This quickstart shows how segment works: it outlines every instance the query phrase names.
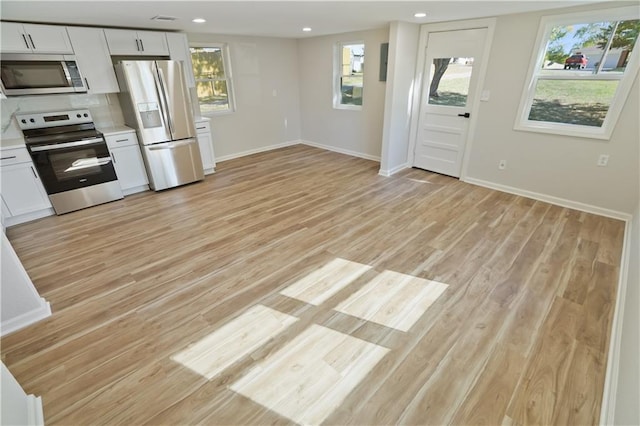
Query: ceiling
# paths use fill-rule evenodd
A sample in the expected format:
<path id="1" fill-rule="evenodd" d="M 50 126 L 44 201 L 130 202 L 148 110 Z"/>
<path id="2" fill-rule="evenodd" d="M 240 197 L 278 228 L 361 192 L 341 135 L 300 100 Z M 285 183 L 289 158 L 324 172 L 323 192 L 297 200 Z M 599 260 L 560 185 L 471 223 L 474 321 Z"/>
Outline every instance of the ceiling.
<path id="1" fill-rule="evenodd" d="M 0 4 L 2 19 L 21 21 L 155 29 L 162 30 L 177 30 L 194 33 L 206 33 L 300 38 L 385 27 L 392 20 L 423 23 L 475 18 L 557 8 L 589 3 L 597 3 L 603 0 L 561 1 L 540 0 L 536 1 L 515 0 L 511 1 L 423 1 L 227 1 L 179 1 L 137 0 L 131 1 L 117 0 L 107 1 L 85 0 L 59 1 L 2 0 Z M 171 22 L 161 22 L 150 19 L 158 14 L 178 18 Z M 207 19 L 206 23 L 198 24 L 191 22 L 195 17 Z M 426 18 L 416 18 L 412 15 L 417 12 L 427 12 Z M 302 27 L 312 27 L 312 32 L 302 32 Z"/>

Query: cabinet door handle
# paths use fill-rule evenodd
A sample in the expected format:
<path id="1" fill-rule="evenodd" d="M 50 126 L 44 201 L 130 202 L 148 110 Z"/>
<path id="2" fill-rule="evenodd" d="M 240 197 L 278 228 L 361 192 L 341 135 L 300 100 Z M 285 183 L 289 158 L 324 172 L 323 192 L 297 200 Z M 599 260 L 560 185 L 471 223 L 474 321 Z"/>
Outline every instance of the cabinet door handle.
<path id="1" fill-rule="evenodd" d="M 197 130 L 201 130 L 206 129 L 206 127 L 196 127 Z"/>
<path id="2" fill-rule="evenodd" d="M 113 152 L 111 152 L 111 157 L 113 161 L 114 165 L 115 164 L 117 163 L 115 153 Z"/>
<path id="3" fill-rule="evenodd" d="M 86 77 L 84 78 L 85 82 L 86 86 L 87 86 L 87 90 L 91 90 L 90 87 L 90 86 Z"/>
<path id="4" fill-rule="evenodd" d="M 15 156 L 9 156 L 7 157 L 0 157 L 0 160 L 5 160 L 14 159 L 17 157 Z"/>
<path id="5" fill-rule="evenodd" d="M 140 41 L 141 51 L 144 51 L 144 47 L 142 39 L 138 40 Z"/>
<path id="6" fill-rule="evenodd" d="M 121 142 L 126 142 L 129 140 L 127 139 L 121 139 L 114 141 L 118 143 Z"/>
<path id="7" fill-rule="evenodd" d="M 139 41 L 136 37 L 136 47 L 137 51 L 140 51 L 140 48 Z"/>
<path id="8" fill-rule="evenodd" d="M 23 39 L 27 48 L 30 49 L 31 49 L 31 48 L 29 44 L 25 35 L 26 34 L 22 34 Z"/>
<path id="9" fill-rule="evenodd" d="M 38 179 L 38 177 L 33 167 L 34 166 L 30 166 L 30 167 L 35 178 Z"/>
<path id="10" fill-rule="evenodd" d="M 31 35 L 30 34 L 28 35 L 29 39 L 30 40 L 34 50 L 36 49 L 35 43 L 34 43 Z"/>

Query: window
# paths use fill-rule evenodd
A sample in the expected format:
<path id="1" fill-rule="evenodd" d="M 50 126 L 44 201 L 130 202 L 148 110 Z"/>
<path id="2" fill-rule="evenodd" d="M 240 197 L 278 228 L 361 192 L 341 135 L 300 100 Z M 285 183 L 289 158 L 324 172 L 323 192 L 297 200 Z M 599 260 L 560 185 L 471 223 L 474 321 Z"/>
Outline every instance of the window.
<path id="1" fill-rule="evenodd" d="M 334 107 L 345 109 L 360 109 L 363 101 L 364 46 L 364 43 L 342 43 L 337 45 L 336 65 L 334 91 Z"/>
<path id="2" fill-rule="evenodd" d="M 538 48 L 533 59 L 527 85 L 524 91 L 515 128 L 519 130 L 524 130 L 605 139 L 609 139 L 637 72 L 639 59 L 636 44 L 640 30 L 640 20 L 633 8 L 619 8 L 568 15 L 562 15 L 543 18 L 538 37 Z"/>
<path id="3" fill-rule="evenodd" d="M 225 45 L 209 45 L 205 47 L 190 47 L 192 64 L 196 83 L 196 88 L 201 114 L 209 114 L 223 112 L 229 112 L 234 110 L 231 87 L 231 77 L 226 54 L 227 50 Z"/>

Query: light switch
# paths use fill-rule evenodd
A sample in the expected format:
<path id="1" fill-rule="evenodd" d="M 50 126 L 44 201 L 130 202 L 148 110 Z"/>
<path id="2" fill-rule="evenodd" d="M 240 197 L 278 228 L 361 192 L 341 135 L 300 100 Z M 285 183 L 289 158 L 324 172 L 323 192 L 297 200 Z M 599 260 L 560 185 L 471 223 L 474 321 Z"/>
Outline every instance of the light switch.
<path id="1" fill-rule="evenodd" d="M 490 97 L 490 91 L 488 90 L 484 90 L 481 92 L 480 101 L 486 102 L 489 101 Z"/>

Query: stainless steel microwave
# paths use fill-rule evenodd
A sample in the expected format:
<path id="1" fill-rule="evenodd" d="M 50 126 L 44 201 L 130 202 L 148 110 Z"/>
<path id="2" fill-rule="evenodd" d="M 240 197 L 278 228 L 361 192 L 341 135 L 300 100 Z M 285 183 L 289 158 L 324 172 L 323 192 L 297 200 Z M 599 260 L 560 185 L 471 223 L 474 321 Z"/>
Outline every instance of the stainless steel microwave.
<path id="1" fill-rule="evenodd" d="M 86 82 L 79 70 L 74 55 L 4 54 L 0 58 L 1 80 L 2 91 L 7 96 L 71 93 L 81 93 L 87 91 Z"/>

